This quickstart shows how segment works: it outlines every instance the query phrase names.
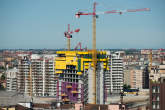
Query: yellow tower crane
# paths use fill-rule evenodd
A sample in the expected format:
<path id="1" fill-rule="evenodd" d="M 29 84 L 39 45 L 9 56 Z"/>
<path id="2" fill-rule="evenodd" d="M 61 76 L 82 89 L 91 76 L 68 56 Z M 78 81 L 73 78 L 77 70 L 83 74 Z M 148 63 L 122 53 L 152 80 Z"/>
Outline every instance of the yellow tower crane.
<path id="1" fill-rule="evenodd" d="M 128 9 L 123 11 L 121 10 L 116 10 L 108 11 L 97 13 L 96 12 L 96 7 L 97 3 L 95 2 L 94 1 L 93 8 L 93 12 L 89 13 L 80 12 L 80 11 L 75 14 L 77 18 L 80 18 L 80 15 L 92 15 L 93 17 L 93 25 L 92 23 L 93 27 L 92 25 L 93 30 L 92 45 L 93 49 L 92 47 L 92 55 L 93 69 L 94 69 L 93 72 L 94 72 L 93 75 L 94 81 L 93 79 L 94 83 L 94 92 L 95 90 L 94 94 L 95 96 L 94 100 L 94 104 L 96 104 L 96 71 L 97 57 L 96 42 L 96 19 L 99 14 L 108 14 L 117 13 L 121 14 L 126 12 L 130 12 L 145 11 L 150 11 L 150 10 L 149 8 L 135 9 Z"/>

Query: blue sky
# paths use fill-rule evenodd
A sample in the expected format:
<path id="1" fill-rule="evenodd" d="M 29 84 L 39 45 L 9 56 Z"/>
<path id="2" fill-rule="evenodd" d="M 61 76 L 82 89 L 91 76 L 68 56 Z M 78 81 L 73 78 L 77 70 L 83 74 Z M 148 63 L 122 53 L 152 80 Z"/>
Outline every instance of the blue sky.
<path id="1" fill-rule="evenodd" d="M 28 48 L 39 49 L 46 48 L 51 49 L 62 48 L 66 48 L 66 39 L 63 34 L 67 29 L 67 24 L 70 23 L 72 29 L 80 28 L 80 32 L 73 34 L 73 38 L 71 40 L 71 48 L 74 48 L 78 42 L 82 42 L 82 47 L 92 48 L 92 16 L 81 16 L 80 19 L 76 19 L 74 15 L 80 9 L 84 12 L 92 12 L 93 0 L 0 0 L 0 49 L 30 49 Z M 165 0 L 94 0 L 98 3 L 97 7 L 97 11 L 119 10 L 126 9 L 151 8 L 151 12 L 146 12 L 126 13 L 122 15 L 116 14 L 112 14 L 100 15 L 98 19 L 96 24 L 97 28 L 97 49 L 108 48 L 165 48 Z"/>

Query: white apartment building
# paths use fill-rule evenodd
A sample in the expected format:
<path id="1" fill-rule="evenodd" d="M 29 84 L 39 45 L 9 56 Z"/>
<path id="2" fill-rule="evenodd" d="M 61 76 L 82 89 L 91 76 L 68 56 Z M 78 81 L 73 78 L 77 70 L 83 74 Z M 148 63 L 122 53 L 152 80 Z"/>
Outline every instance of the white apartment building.
<path id="1" fill-rule="evenodd" d="M 117 52 L 110 54 L 110 53 L 109 51 L 109 56 L 107 53 L 108 60 L 109 58 L 108 65 L 110 68 L 109 70 L 105 72 L 105 83 L 108 94 L 110 93 L 114 94 L 112 93 L 117 93 L 117 94 L 121 92 L 123 89 L 123 59 L 120 54 L 120 53 L 124 53 L 123 52 L 119 52 L 121 51 Z"/>
<path id="2" fill-rule="evenodd" d="M 6 85 L 7 91 L 17 91 L 17 79 L 18 69 L 16 68 L 12 68 L 14 69 L 10 69 L 6 71 L 6 76 L 7 74 L 6 78 L 7 76 L 7 87 Z"/>
<path id="3" fill-rule="evenodd" d="M 54 61 L 55 55 L 41 55 L 33 54 L 29 56 L 24 56 L 20 61 L 18 66 L 19 70 L 18 77 L 18 91 L 23 94 L 26 94 L 34 96 L 55 96 L 56 94 L 56 82 L 54 70 Z"/>

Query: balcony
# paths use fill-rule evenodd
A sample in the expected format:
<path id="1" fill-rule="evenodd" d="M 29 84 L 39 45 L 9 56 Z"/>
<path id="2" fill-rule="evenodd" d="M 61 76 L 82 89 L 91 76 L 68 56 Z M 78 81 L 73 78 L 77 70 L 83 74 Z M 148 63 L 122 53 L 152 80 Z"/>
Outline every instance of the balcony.
<path id="1" fill-rule="evenodd" d="M 79 92 L 75 90 L 73 91 L 70 92 L 74 94 L 78 93 Z"/>
<path id="2" fill-rule="evenodd" d="M 66 102 L 71 101 L 69 99 L 65 98 L 63 99 L 62 100 Z"/>
<path id="3" fill-rule="evenodd" d="M 71 85 L 67 85 L 66 88 L 72 88 L 72 86 Z"/>
<path id="4" fill-rule="evenodd" d="M 64 93 L 62 93 L 61 96 L 68 96 Z"/>

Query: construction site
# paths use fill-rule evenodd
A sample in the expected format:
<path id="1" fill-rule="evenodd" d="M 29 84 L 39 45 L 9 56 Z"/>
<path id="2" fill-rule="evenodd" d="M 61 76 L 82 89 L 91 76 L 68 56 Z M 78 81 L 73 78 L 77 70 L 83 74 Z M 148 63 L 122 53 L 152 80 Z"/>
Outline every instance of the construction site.
<path id="1" fill-rule="evenodd" d="M 96 12 L 96 6 L 99 4 L 95 2 L 93 4 L 93 12 L 85 13 L 87 12 L 80 12 L 80 11 L 76 13 L 76 17 L 79 18 L 83 15 L 87 15 L 92 16 L 93 21 L 92 22 L 92 26 L 93 30 L 92 35 L 92 50 L 84 51 L 70 51 L 70 40 L 72 37 L 72 33 L 81 31 L 77 28 L 74 32 L 70 30 L 70 25 L 68 25 L 68 31 L 64 33 L 64 34 L 67 39 L 67 47 L 68 51 L 57 51 L 57 56 L 55 59 L 55 71 L 59 78 L 58 85 L 57 93 L 59 97 L 57 99 L 65 101 L 89 103 L 92 104 L 105 104 L 105 102 L 107 98 L 107 94 L 115 92 L 119 94 L 123 89 L 123 69 L 122 58 L 120 57 L 120 53 L 116 53 L 116 57 L 116 58 L 113 58 L 114 54 L 113 56 L 110 52 L 102 51 L 97 51 L 96 46 L 96 18 L 98 17 L 99 13 Z M 122 14 L 126 12 L 128 12 L 149 11 L 151 9 L 147 8 L 142 8 L 144 9 L 130 9 L 125 11 L 115 10 L 102 12 L 101 14 L 110 14 L 117 13 Z"/>
<path id="2" fill-rule="evenodd" d="M 79 42 L 80 50 L 76 45 L 75 51 L 70 48 L 71 42 L 72 34 L 76 32 L 77 34 L 81 29 L 77 29 L 73 31 L 70 29 L 70 25 L 68 25 L 68 30 L 63 34 L 67 39 L 67 50 L 60 51 L 56 51 L 56 54 L 50 55 L 28 54 L 30 55 L 23 54 L 20 56 L 18 67 L 18 71 L 17 78 L 15 82 L 17 82 L 17 86 L 15 90 L 20 94 L 26 96 L 30 96 L 31 99 L 38 97 L 53 97 L 56 102 L 61 102 L 65 104 L 73 104 L 77 103 L 88 104 L 109 104 L 109 94 L 121 94 L 123 91 L 124 78 L 123 71 L 123 59 L 120 51 L 116 52 L 105 51 L 105 50 L 98 51 L 96 47 L 96 19 L 99 14 L 96 11 L 97 2 L 94 2 L 93 7 L 93 12 L 88 13 L 82 12 L 78 12 L 74 15 L 79 18 L 83 15 L 88 15 L 92 16 L 93 21 L 92 22 L 92 26 L 93 30 L 92 35 L 92 49 L 81 49 L 81 45 Z M 112 14 L 116 13 L 121 14 L 128 12 L 149 11 L 149 8 L 144 8 L 140 9 L 130 9 L 125 11 L 115 10 L 102 12 L 101 14 Z M 122 99 L 120 103 L 122 108 L 123 101 Z M 9 90 L 12 90 L 11 86 Z"/>
<path id="3" fill-rule="evenodd" d="M 97 96 L 100 99 L 97 99 L 97 103 L 101 103 L 104 104 L 109 93 L 118 93 L 122 90 L 123 82 L 123 77 L 122 62 L 117 62 L 123 60 L 119 57 L 120 54 L 114 57 L 115 54 L 111 55 L 109 51 L 97 51 L 97 64 L 96 77 L 93 76 L 93 72 L 92 53 L 91 51 L 57 51 L 56 55 L 47 55 L 45 56 L 33 54 L 29 56 L 22 56 L 19 65 L 19 71 L 17 75 L 17 82 L 18 86 L 17 91 L 22 94 L 26 94 L 30 96 L 55 96 L 58 101 L 70 102 L 77 103 L 75 102 L 93 103 L 94 98 Z M 111 72 L 112 72 L 110 68 L 113 68 L 114 73 L 112 76 Z M 96 92 L 94 91 L 96 87 Z M 117 64 L 118 66 L 114 65 Z"/>
<path id="4" fill-rule="evenodd" d="M 92 52 L 88 51 L 85 52 L 81 51 L 58 51 L 57 54 L 57 56 L 55 60 L 55 70 L 59 77 L 58 86 L 57 93 L 59 97 L 58 99 L 63 99 L 61 100 L 67 101 L 91 103 L 95 103 L 94 100 L 97 95 L 98 100 L 97 104 L 98 103 L 104 104 L 106 96 L 106 90 L 105 92 L 106 85 L 104 80 L 105 74 L 106 76 L 105 71 L 109 70 L 110 66 L 108 63 L 110 61 L 108 57 L 107 58 L 106 53 L 107 52 L 103 51 L 98 52 L 97 68 L 98 66 L 99 70 L 95 73 L 97 73 L 96 77 L 94 77 L 93 73 L 92 64 L 93 66 L 92 59 Z M 94 79 L 95 78 L 96 78 L 96 80 Z"/>

